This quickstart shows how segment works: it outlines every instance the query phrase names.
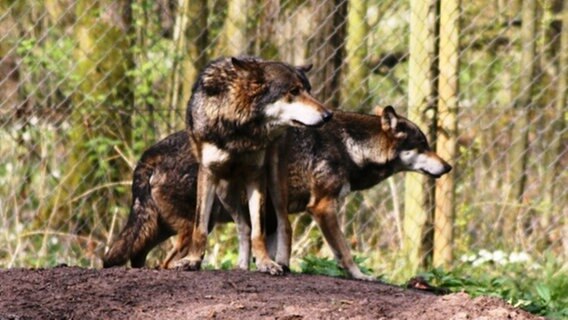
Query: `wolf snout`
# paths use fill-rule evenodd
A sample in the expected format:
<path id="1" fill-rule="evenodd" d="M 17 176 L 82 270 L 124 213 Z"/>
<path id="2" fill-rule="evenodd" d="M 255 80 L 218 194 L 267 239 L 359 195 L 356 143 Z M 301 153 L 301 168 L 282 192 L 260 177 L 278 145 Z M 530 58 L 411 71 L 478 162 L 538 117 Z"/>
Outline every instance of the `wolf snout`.
<path id="1" fill-rule="evenodd" d="M 442 167 L 440 171 L 439 172 L 431 173 L 429 174 L 433 177 L 437 179 L 446 174 L 452 170 L 452 166 L 443 160 L 440 159 L 442 163 Z"/>
<path id="2" fill-rule="evenodd" d="M 410 158 L 413 163 L 411 166 L 414 170 L 424 173 L 434 178 L 438 178 L 452 170 L 452 166 L 443 159 L 433 151 L 429 151 Z"/>
<path id="3" fill-rule="evenodd" d="M 322 113 L 322 118 L 324 122 L 327 122 L 332 119 L 333 116 L 333 112 L 329 110 L 324 110 L 323 115 Z"/>

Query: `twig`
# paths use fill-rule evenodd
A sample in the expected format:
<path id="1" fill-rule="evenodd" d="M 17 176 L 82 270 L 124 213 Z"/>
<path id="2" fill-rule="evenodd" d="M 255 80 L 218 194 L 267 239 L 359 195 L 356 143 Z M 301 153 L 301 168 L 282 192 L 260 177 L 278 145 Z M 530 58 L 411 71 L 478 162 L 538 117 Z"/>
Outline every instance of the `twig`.
<path id="1" fill-rule="evenodd" d="M 91 242 L 95 242 L 98 246 L 102 243 L 101 241 L 92 239 L 91 237 L 83 236 L 76 234 L 67 233 L 48 230 L 37 230 L 35 231 L 24 232 L 18 236 L 18 239 L 38 235 L 45 235 L 45 234 L 58 236 L 62 237 L 75 238 L 79 240 L 83 241 L 87 243 Z"/>
<path id="2" fill-rule="evenodd" d="M 114 145 L 113 148 L 125 162 L 130 168 L 132 170 L 134 170 L 135 166 L 135 164 L 127 157 L 124 154 L 120 149 L 118 146 Z"/>
<path id="3" fill-rule="evenodd" d="M 390 191 L 393 204 L 393 214 L 394 216 L 397 233 L 399 240 L 399 247 L 402 248 L 403 246 L 402 223 L 401 225 L 401 213 L 400 209 L 398 193 L 396 189 L 396 184 L 395 186 L 394 178 L 389 178 L 391 179 L 387 179 Z"/>
<path id="4" fill-rule="evenodd" d="M 73 198 L 68 203 L 72 203 L 81 199 L 99 190 L 116 186 L 123 185 L 129 186 L 132 185 L 132 181 L 120 181 L 118 182 L 112 182 L 97 186 L 93 188 L 86 191 L 80 195 Z"/>
<path id="5" fill-rule="evenodd" d="M 112 237 L 116 221 L 116 218 L 118 210 L 116 207 L 115 209 L 112 216 L 110 228 L 108 234 L 108 235 L 105 246 L 105 253 L 110 246 L 110 244 Z"/>

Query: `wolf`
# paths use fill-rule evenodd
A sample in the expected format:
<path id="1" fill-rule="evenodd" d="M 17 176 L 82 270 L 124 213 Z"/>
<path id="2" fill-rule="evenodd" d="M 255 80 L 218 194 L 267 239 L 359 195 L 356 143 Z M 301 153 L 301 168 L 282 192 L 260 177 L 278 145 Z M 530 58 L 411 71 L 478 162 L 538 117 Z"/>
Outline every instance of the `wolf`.
<path id="1" fill-rule="evenodd" d="M 213 203 L 216 195 L 225 208 L 234 215 L 240 238 L 251 238 L 252 251 L 259 271 L 276 275 L 283 273 L 283 268 L 271 259 L 268 253 L 261 225 L 263 219 L 268 180 L 270 194 L 279 220 L 288 224 L 287 216 L 281 206 L 283 193 L 275 182 L 286 175 L 278 172 L 279 165 L 278 152 L 270 147 L 285 131 L 288 126 L 319 126 L 328 121 L 333 113 L 310 95 L 310 85 L 305 75 L 306 68 L 297 68 L 281 62 L 267 61 L 252 57 L 220 58 L 209 64 L 200 74 L 193 88 L 186 115 L 186 125 L 193 154 L 199 163 L 197 182 L 196 215 L 189 255 L 179 262 L 179 266 L 191 270 L 199 270 L 205 250 L 208 228 Z M 244 213 L 239 196 L 242 190 L 246 191 L 250 220 L 250 233 L 244 222 Z M 248 262 L 242 259 L 243 267 L 248 269 Z M 250 250 L 243 248 L 242 253 Z"/>
<path id="2" fill-rule="evenodd" d="M 337 211 L 346 195 L 353 191 L 369 189 L 397 172 L 414 171 L 437 178 L 450 171 L 452 167 L 431 150 L 424 134 L 414 123 L 399 115 L 390 106 L 383 109 L 377 108 L 374 115 L 335 111 L 333 118 L 319 129 L 291 128 L 280 143 L 280 156 L 286 159 L 288 178 L 284 180 L 287 193 L 287 208 L 290 213 L 307 211 L 313 216 L 340 264 L 352 278 L 370 280 L 369 276 L 363 274 L 354 262 L 346 240 L 339 226 Z M 164 268 L 172 267 L 172 262 L 184 256 L 189 249 L 192 239 L 196 186 L 197 160 L 186 156 L 191 148 L 187 132 L 181 131 L 167 137 L 145 151 L 134 172 L 132 209 L 127 224 L 103 260 L 106 267 L 125 264 L 129 259 L 133 267 L 143 267 L 148 252 L 156 245 L 174 234 L 178 234 L 177 243 L 160 266 Z M 212 221 L 220 223 L 232 220 L 217 199 L 213 206 Z M 270 201 L 267 207 L 266 233 L 268 238 L 274 239 L 276 220 Z M 290 251 L 289 247 L 277 243 L 277 251 Z"/>

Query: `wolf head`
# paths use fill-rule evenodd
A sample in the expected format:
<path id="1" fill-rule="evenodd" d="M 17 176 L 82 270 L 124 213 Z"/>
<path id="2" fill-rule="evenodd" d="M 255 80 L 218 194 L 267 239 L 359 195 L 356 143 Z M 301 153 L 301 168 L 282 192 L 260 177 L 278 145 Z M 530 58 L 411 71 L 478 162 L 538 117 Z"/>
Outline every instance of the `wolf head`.
<path id="1" fill-rule="evenodd" d="M 386 134 L 394 150 L 395 148 L 396 161 L 400 166 L 403 171 L 415 171 L 437 178 L 449 172 L 452 168 L 446 161 L 442 159 L 430 148 L 425 135 L 415 124 L 407 119 L 396 114 L 395 110 L 392 106 L 388 106 L 383 109 L 378 108 L 376 112 L 380 119 L 382 131 Z"/>
<path id="2" fill-rule="evenodd" d="M 270 123 L 277 126 L 319 126 L 331 119 L 333 113 L 310 95 L 311 86 L 305 74 L 311 69 L 311 65 L 296 67 L 280 62 L 268 61 L 246 58 L 234 58 L 230 58 L 236 72 L 243 73 L 245 78 L 252 82 L 258 83 L 260 89 L 253 98 L 257 111 L 263 114 Z"/>

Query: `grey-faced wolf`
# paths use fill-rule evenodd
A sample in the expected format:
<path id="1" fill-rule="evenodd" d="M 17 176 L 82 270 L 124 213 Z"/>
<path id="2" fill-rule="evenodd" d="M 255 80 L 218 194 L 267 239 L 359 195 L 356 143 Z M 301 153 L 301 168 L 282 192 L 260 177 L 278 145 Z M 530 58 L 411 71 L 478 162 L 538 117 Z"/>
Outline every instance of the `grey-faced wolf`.
<path id="1" fill-rule="evenodd" d="M 189 255 L 177 264 L 190 270 L 199 269 L 205 252 L 208 227 L 213 203 L 216 195 L 226 209 L 235 216 L 241 244 L 250 242 L 258 271 L 280 275 L 283 271 L 281 266 L 272 260 L 268 253 L 261 223 L 264 213 L 267 184 L 274 203 L 282 203 L 282 191 L 274 184 L 283 173 L 276 171 L 280 168 L 277 149 L 269 149 L 271 144 L 282 135 L 287 127 L 300 125 L 307 126 L 318 126 L 331 119 L 332 113 L 309 94 L 310 86 L 302 67 L 297 68 L 281 62 L 265 61 L 255 58 L 233 58 L 219 59 L 209 64 L 200 74 L 194 86 L 187 110 L 186 125 L 193 154 L 199 163 L 197 178 L 196 218 Z M 241 205 L 240 197 L 242 190 L 246 191 L 250 219 L 250 230 L 245 222 L 245 215 Z M 248 268 L 248 248 L 241 247 L 242 268 Z M 278 216 L 287 223 L 287 214 L 275 206 Z"/>
<path id="2" fill-rule="evenodd" d="M 281 143 L 283 156 L 287 158 L 287 173 L 288 208 L 290 213 L 308 211 L 317 222 L 326 240 L 344 269 L 354 278 L 367 279 L 354 262 L 336 216 L 342 200 L 349 192 L 371 188 L 397 172 L 414 171 L 436 177 L 446 174 L 452 167 L 430 150 L 425 136 L 414 123 L 396 114 L 393 108 L 387 107 L 373 115 L 366 115 L 336 111 L 332 120 L 319 129 L 289 128 L 286 138 Z M 178 235 L 176 245 L 163 262 L 161 267 L 168 268 L 172 261 L 184 256 L 189 249 L 192 237 L 196 190 L 197 160 L 187 156 L 191 148 L 186 132 L 178 132 L 157 143 L 144 153 L 134 172 L 132 209 L 127 224 L 104 258 L 105 267 L 124 264 L 130 259 L 132 267 L 142 267 L 148 252 L 156 245 L 174 234 Z M 231 221 L 230 216 L 216 200 L 213 206 L 213 220 L 217 222 Z M 266 233 L 271 234 L 275 232 L 275 221 L 273 209 L 268 205 Z M 290 250 L 278 242 L 278 250 Z"/>

